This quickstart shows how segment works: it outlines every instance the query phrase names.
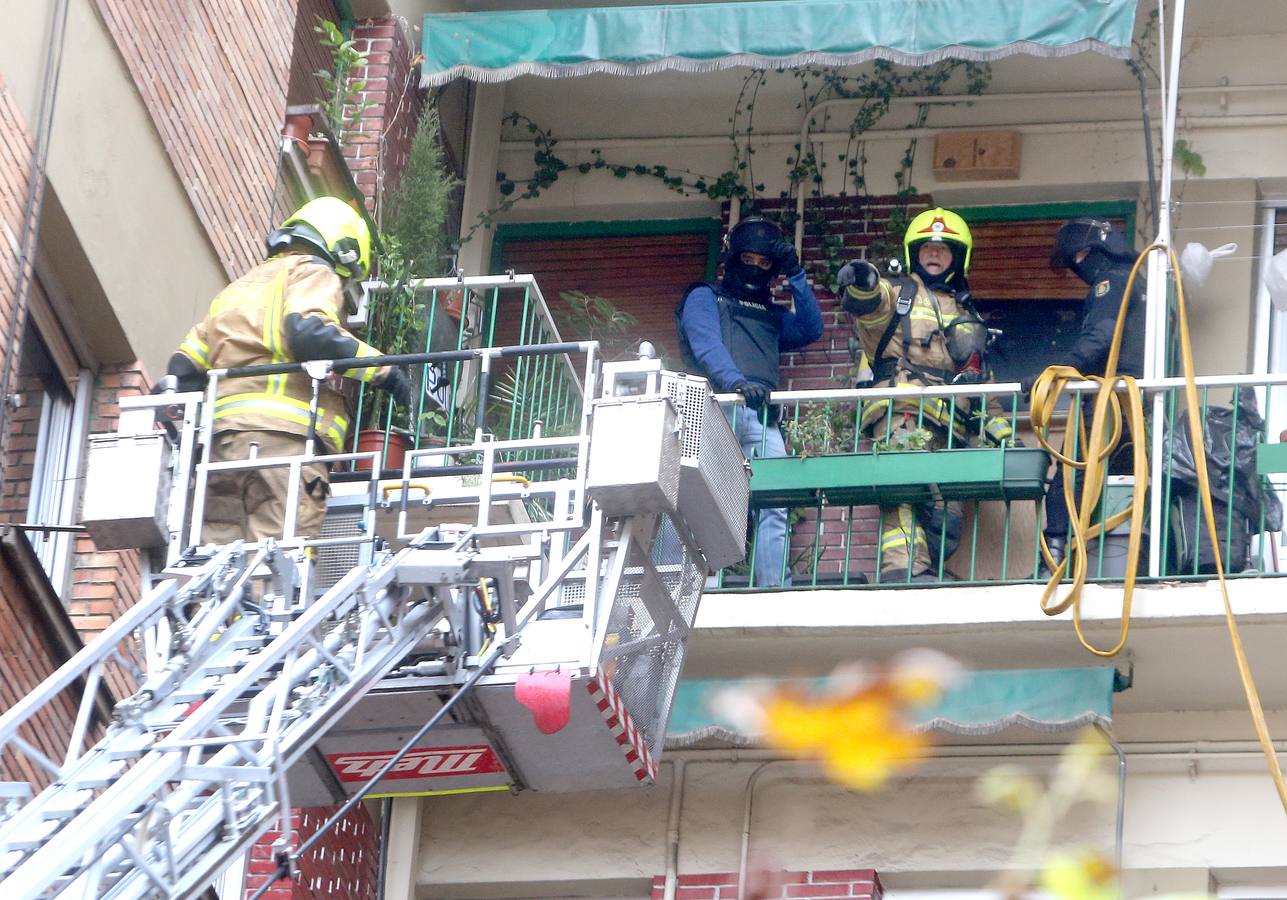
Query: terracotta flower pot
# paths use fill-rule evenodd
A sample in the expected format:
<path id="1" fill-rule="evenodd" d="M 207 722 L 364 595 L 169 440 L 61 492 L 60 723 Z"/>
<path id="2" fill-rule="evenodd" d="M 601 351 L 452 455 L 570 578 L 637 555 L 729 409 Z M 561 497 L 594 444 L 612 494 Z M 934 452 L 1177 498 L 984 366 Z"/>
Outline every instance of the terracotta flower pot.
<path id="1" fill-rule="evenodd" d="M 439 308 L 451 318 L 456 321 L 461 321 L 468 301 L 468 291 L 463 288 L 454 288 L 441 292 L 438 299 Z"/>
<path id="2" fill-rule="evenodd" d="M 288 116 L 281 132 L 283 136 L 296 144 L 306 155 L 309 151 L 309 144 L 308 140 L 313 124 L 312 117 L 308 115 Z"/>
<path id="3" fill-rule="evenodd" d="M 394 430 L 387 434 L 381 429 L 364 429 L 358 432 L 357 452 L 378 452 L 382 454 L 377 459 L 381 470 L 403 468 L 405 461 L 405 456 L 410 444 L 407 436 Z M 370 460 L 362 459 L 357 461 L 356 467 L 357 471 L 371 471 Z"/>

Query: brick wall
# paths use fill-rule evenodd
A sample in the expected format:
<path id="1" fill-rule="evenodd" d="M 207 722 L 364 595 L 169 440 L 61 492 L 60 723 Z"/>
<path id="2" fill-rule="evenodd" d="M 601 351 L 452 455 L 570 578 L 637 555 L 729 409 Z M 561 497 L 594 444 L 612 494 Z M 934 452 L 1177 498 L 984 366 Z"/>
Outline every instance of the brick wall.
<path id="1" fill-rule="evenodd" d="M 114 40 L 160 136 L 167 153 L 229 277 L 237 276 L 258 261 L 271 214 L 278 161 L 277 148 L 286 105 L 298 0 L 234 0 L 222 3 L 175 3 L 170 0 L 95 0 L 95 4 Z"/>
<path id="2" fill-rule="evenodd" d="M 360 803 L 299 861 L 297 875 L 293 880 L 276 882 L 263 896 L 265 900 L 375 900 L 378 856 L 378 829 L 366 808 Z M 252 847 L 245 885 L 247 897 L 259 889 L 277 870 L 272 858 L 273 844 L 280 832 L 269 831 Z M 336 807 L 314 807 L 294 810 L 291 823 L 295 831 L 291 845 L 296 846 L 316 833 L 322 823 L 335 811 Z"/>
<path id="3" fill-rule="evenodd" d="M 333 0 L 298 0 L 298 9 L 294 28 L 292 58 L 287 94 L 288 103 L 292 105 L 317 103 L 322 93 L 322 85 L 315 73 L 320 70 L 331 70 L 332 64 L 329 53 L 319 42 L 319 36 L 314 30 L 319 17 L 338 23 L 339 17 Z"/>
<path id="4" fill-rule="evenodd" d="M 42 616 L 31 600 L 28 590 L 11 566 L 7 556 L 0 554 L 0 709 L 10 709 L 66 660 L 54 650 L 46 632 L 41 626 Z M 66 751 L 65 739 L 71 732 L 75 719 L 75 707 L 68 692 L 64 692 L 18 732 L 49 758 L 60 760 Z M 49 780 L 45 772 L 7 749 L 0 757 L 0 781 L 18 781 L 30 783 L 37 791 L 47 785 Z"/>
<path id="5" fill-rule="evenodd" d="M 379 219 L 377 200 L 396 188 L 397 181 L 405 166 L 412 138 L 422 107 L 418 89 L 418 67 L 411 64 L 416 53 L 399 19 L 367 19 L 355 27 L 353 35 L 359 49 L 368 51 L 368 66 L 354 71 L 354 78 L 366 81 L 363 99 L 374 104 L 364 112 L 358 131 L 348 136 L 343 152 L 356 183 L 366 198 L 368 209 Z"/>
<path id="6" fill-rule="evenodd" d="M 14 250 L 21 245 L 24 225 L 23 212 L 28 193 L 28 181 L 33 158 L 33 147 L 29 133 L 13 98 L 0 77 L 0 356 L 8 344 L 8 336 L 20 274 L 30 278 L 33 259 L 26 260 L 26 273 L 20 273 Z M 0 433 L 0 468 L 7 468 L 6 450 L 9 440 L 11 428 L 7 425 Z M 7 361 L 11 368 L 11 379 L 16 379 L 21 355 L 16 353 Z M 0 414 L 7 422 L 9 410 L 3 409 Z M 5 494 L 7 499 L 10 486 L 6 475 Z M 11 390 L 17 389 L 11 380 Z"/>
<path id="7" fill-rule="evenodd" d="M 6 409 L 5 421 L 3 483 L 0 493 L 0 518 L 10 522 L 26 522 L 39 432 L 43 386 L 38 378 L 29 376 L 12 382 L 11 391 L 21 398 L 19 407 Z"/>
<path id="8" fill-rule="evenodd" d="M 813 900 L 881 900 L 884 891 L 874 869 L 846 869 L 764 873 L 751 873 L 748 879 L 746 900 L 792 900 L 797 897 Z M 737 900 L 739 894 L 737 872 L 679 875 L 675 900 Z M 658 900 L 664 896 L 664 877 L 656 876 L 653 883 L 652 898 Z"/>

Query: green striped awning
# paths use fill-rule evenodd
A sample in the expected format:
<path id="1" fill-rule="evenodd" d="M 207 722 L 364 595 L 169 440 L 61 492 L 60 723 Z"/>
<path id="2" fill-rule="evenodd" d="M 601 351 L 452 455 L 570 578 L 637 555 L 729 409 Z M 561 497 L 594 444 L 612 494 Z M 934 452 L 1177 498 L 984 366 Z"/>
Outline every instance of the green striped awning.
<path id="1" fill-rule="evenodd" d="M 424 16 L 422 86 L 437 86 L 459 77 L 499 83 L 524 75 L 559 77 L 598 73 L 641 75 L 666 70 L 704 72 L 736 67 L 844 66 L 878 58 L 906 65 L 926 65 L 948 57 L 984 61 L 1019 53 L 1050 57 L 1093 51 L 1120 58 L 1128 57 L 1137 0 L 745 0 L 726 2 L 430 14 Z"/>
<path id="2" fill-rule="evenodd" d="M 975 671 L 965 673 L 934 707 L 923 710 L 917 718 L 917 730 L 936 730 L 955 734 L 976 735 L 994 734 L 1015 725 L 1046 732 L 1070 731 L 1093 725 L 1110 727 L 1117 672 L 1111 667 L 1090 667 L 1084 668 Z M 665 746 L 680 749 L 708 740 L 740 746 L 755 746 L 759 736 L 740 733 L 733 725 L 712 713 L 710 699 L 717 693 L 740 683 L 729 679 L 686 680 L 680 685 L 673 704 Z M 793 683 L 805 688 L 821 682 L 816 679 L 779 679 L 778 684 Z"/>

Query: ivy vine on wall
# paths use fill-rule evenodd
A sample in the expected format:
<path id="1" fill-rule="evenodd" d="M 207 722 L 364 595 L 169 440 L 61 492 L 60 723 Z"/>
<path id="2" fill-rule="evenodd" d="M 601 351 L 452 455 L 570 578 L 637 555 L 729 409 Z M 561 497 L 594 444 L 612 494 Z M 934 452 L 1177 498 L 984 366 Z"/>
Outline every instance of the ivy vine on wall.
<path id="1" fill-rule="evenodd" d="M 795 107 L 806 116 L 827 100 L 853 100 L 855 105 L 849 109 L 848 143 L 833 159 L 823 158 L 816 147 L 795 145 L 787 160 L 786 187 L 777 194 L 782 199 L 806 190 L 809 196 L 822 196 L 828 167 L 835 163 L 846 173 L 839 196 L 868 196 L 869 174 L 864 135 L 885 119 L 897 99 L 941 96 L 951 91 L 966 95 L 983 94 L 992 76 L 988 64 L 953 59 L 922 67 L 903 67 L 879 59 L 859 73 L 814 66 L 791 69 L 753 69 L 745 75 L 728 119 L 731 166 L 715 175 L 663 164 L 625 163 L 610 158 L 597 148 L 590 149 L 590 159 L 571 163 L 559 155 L 557 137 L 529 116 L 516 110 L 505 117 L 505 124 L 525 129 L 533 145 L 531 174 L 517 179 L 500 170 L 496 174 L 499 203 L 479 216 L 466 235 L 467 239 L 521 202 L 537 198 L 564 177 L 602 171 L 622 179 L 638 177 L 656 181 L 683 196 L 702 196 L 715 201 L 739 200 L 751 211 L 765 197 L 766 179 L 756 177 L 757 100 L 772 79 L 791 79 L 800 98 Z M 906 223 L 906 203 L 918 193 L 912 180 L 918 141 L 911 136 L 892 176 L 902 211 L 888 220 L 886 240 L 899 236 Z M 842 247 L 828 238 L 825 218 L 813 217 L 805 225 L 810 232 L 823 234 L 829 270 L 839 268 Z M 926 126 L 931 103 L 916 103 L 908 129 Z M 795 225 L 795 211 L 784 206 L 770 213 L 788 233 Z"/>

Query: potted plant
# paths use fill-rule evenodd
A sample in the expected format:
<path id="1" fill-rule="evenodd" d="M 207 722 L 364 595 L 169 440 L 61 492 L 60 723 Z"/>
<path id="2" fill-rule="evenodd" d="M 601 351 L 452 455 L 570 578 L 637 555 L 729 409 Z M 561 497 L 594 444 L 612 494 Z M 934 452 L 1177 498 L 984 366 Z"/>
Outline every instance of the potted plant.
<path id="1" fill-rule="evenodd" d="M 413 287 L 415 279 L 442 275 L 449 266 L 445 256 L 450 243 L 445 229 L 451 194 L 458 182 L 448 169 L 440 144 L 438 115 L 433 105 L 428 105 L 420 117 L 402 177 L 385 201 L 386 226 L 381 234 L 378 276 L 385 285 L 372 295 L 366 341 L 386 354 L 418 353 L 427 349 L 430 324 L 425 296 Z M 446 411 L 442 416 L 424 415 L 436 412 L 443 393 L 432 383 L 423 386 L 413 410 L 390 410 L 388 398 L 378 391 L 364 391 L 358 418 L 359 442 L 382 447 L 387 433 L 391 442 L 419 446 L 423 433 L 446 433 Z M 424 377 L 423 366 L 410 373 L 414 385 Z M 388 459 L 398 458 L 396 449 Z"/>

